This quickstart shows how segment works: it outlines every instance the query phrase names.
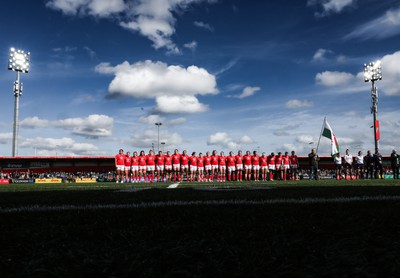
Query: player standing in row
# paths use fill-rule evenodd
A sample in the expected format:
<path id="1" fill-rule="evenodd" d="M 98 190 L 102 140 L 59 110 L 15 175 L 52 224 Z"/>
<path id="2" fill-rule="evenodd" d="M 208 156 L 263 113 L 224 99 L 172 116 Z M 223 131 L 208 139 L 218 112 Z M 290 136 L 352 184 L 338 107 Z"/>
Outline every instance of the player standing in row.
<path id="1" fill-rule="evenodd" d="M 268 156 L 266 156 L 265 152 L 263 152 L 261 157 L 260 158 L 260 167 L 261 177 L 262 181 L 267 181 L 268 167 Z"/>
<path id="2" fill-rule="evenodd" d="M 173 174 L 173 180 L 175 181 L 179 181 L 180 179 L 180 155 L 178 149 L 175 149 L 174 154 L 172 156 Z"/>
<path id="3" fill-rule="evenodd" d="M 349 149 L 347 149 L 345 155 L 344 154 L 345 168 L 345 179 L 352 179 L 353 177 L 352 167 L 353 161 L 353 157 L 350 153 Z"/>
<path id="4" fill-rule="evenodd" d="M 232 151 L 230 151 L 229 154 L 230 155 L 226 157 L 227 168 L 228 176 L 227 175 L 228 181 L 232 181 L 234 180 L 235 164 L 235 156 L 234 156 Z"/>
<path id="5" fill-rule="evenodd" d="M 147 172 L 148 176 L 148 180 L 149 182 L 153 182 L 154 181 L 155 171 L 155 163 L 156 157 L 154 154 L 153 150 L 150 150 L 149 153 L 146 158 Z"/>
<path id="6" fill-rule="evenodd" d="M 278 152 L 278 155 L 277 155 L 275 160 L 276 174 L 277 177 L 276 178 L 280 180 L 283 180 L 283 157 L 281 152 Z"/>
<path id="7" fill-rule="evenodd" d="M 124 174 L 125 166 L 124 162 L 125 156 L 123 152 L 123 149 L 120 149 L 118 154 L 115 157 L 116 176 L 116 181 L 118 184 L 121 180 L 121 183 L 123 183 L 123 178 Z"/>
<path id="8" fill-rule="evenodd" d="M 245 181 L 249 181 L 251 180 L 252 162 L 252 157 L 250 153 L 250 151 L 246 151 L 246 153 L 243 157 L 244 173 L 244 179 Z"/>
<path id="9" fill-rule="evenodd" d="M 161 150 L 156 156 L 156 160 L 155 158 L 156 163 L 157 175 L 157 181 L 163 181 L 164 177 L 164 171 L 165 165 L 164 167 L 165 161 L 165 157 Z"/>
<path id="10" fill-rule="evenodd" d="M 285 155 L 283 157 L 283 180 L 285 180 L 286 181 L 289 175 L 290 169 L 290 157 L 288 153 L 289 152 L 285 152 Z"/>
<path id="11" fill-rule="evenodd" d="M 268 165 L 270 176 L 270 181 L 273 181 L 274 179 L 276 168 L 275 164 L 276 158 L 275 154 L 274 153 L 273 151 L 268 157 Z"/>
<path id="12" fill-rule="evenodd" d="M 335 169 L 336 179 L 339 180 L 341 179 L 342 175 L 342 157 L 340 153 L 341 152 L 337 153 L 335 157 L 334 158 Z"/>
<path id="13" fill-rule="evenodd" d="M 251 159 L 252 164 L 253 174 L 254 181 L 259 181 L 260 162 L 260 158 L 256 151 L 253 151 L 253 155 Z"/>
<path id="14" fill-rule="evenodd" d="M 212 169 L 211 160 L 210 152 L 206 152 L 206 156 L 204 157 L 204 161 L 205 177 L 207 182 L 211 180 Z"/>
<path id="15" fill-rule="evenodd" d="M 364 156 L 362 152 L 363 151 L 359 151 L 357 156 L 355 157 L 356 165 L 356 177 L 359 179 L 364 179 L 364 168 L 365 170 L 364 163 Z"/>
<path id="16" fill-rule="evenodd" d="M 243 157 L 241 149 L 240 151 L 239 149 L 238 153 L 235 158 L 236 168 L 236 180 L 241 181 L 243 181 Z"/>
<path id="17" fill-rule="evenodd" d="M 147 176 L 146 173 L 146 159 L 147 159 L 144 151 L 143 150 L 139 152 L 141 153 L 140 154 L 138 159 L 139 161 L 139 173 L 140 181 L 146 181 Z"/>
<path id="18" fill-rule="evenodd" d="M 139 174 L 139 159 L 136 151 L 134 151 L 132 156 L 131 159 L 131 177 L 132 181 L 137 183 L 138 182 L 140 181 Z"/>
<path id="19" fill-rule="evenodd" d="M 182 181 L 185 175 L 187 182 L 189 178 L 189 157 L 186 150 L 184 150 L 181 155 L 180 158 L 181 169 L 181 173 L 179 181 Z"/>
<path id="20" fill-rule="evenodd" d="M 202 153 L 199 153 L 199 156 L 197 162 L 198 177 L 198 181 L 202 182 L 205 181 L 204 178 L 204 158 Z"/>
<path id="21" fill-rule="evenodd" d="M 196 152 L 193 152 L 191 156 L 189 157 L 190 171 L 190 178 L 187 178 L 187 179 L 189 182 L 197 180 L 196 179 L 197 167 L 198 157 L 196 156 Z"/>
<path id="22" fill-rule="evenodd" d="M 124 170 L 125 174 L 124 179 L 125 182 L 130 182 L 131 180 L 130 174 L 131 170 L 131 165 L 132 163 L 131 158 L 129 150 L 128 152 L 126 152 L 124 159 L 124 164 L 125 168 Z"/>
<path id="23" fill-rule="evenodd" d="M 226 158 L 223 151 L 221 151 L 219 156 L 218 159 L 219 172 L 218 174 L 217 181 L 224 182 L 226 181 Z"/>
<path id="24" fill-rule="evenodd" d="M 172 179 L 172 168 L 173 170 L 172 157 L 170 151 L 167 151 L 166 157 L 165 155 L 164 158 L 164 170 L 166 177 L 166 181 L 170 182 Z"/>
<path id="25" fill-rule="evenodd" d="M 291 179 L 293 180 L 297 180 L 297 173 L 299 165 L 299 163 L 297 155 L 296 156 L 295 151 L 292 151 L 291 154 L 290 158 L 291 170 Z"/>
<path id="26" fill-rule="evenodd" d="M 215 150 L 213 150 L 211 158 L 211 174 L 210 179 L 212 183 L 214 180 L 214 179 L 218 173 L 219 164 L 217 151 Z"/>

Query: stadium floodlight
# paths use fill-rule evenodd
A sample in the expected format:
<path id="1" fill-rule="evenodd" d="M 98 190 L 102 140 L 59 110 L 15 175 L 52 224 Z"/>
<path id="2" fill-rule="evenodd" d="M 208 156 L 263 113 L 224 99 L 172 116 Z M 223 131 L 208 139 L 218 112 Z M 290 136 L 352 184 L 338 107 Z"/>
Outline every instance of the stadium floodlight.
<path id="1" fill-rule="evenodd" d="M 378 93 L 376 85 L 375 87 L 375 82 L 379 80 L 382 80 L 382 72 L 381 61 L 377 60 L 379 61 L 373 62 L 368 63 L 370 64 L 364 64 L 364 81 L 366 82 L 370 82 L 372 83 L 371 94 L 372 101 L 371 112 L 373 116 L 374 138 L 375 152 L 378 150 L 379 146 L 378 142 L 380 139 L 379 122 L 377 119 L 377 115 Z"/>
<path id="2" fill-rule="evenodd" d="M 26 52 L 19 49 L 11 48 L 10 51 L 8 63 L 8 69 L 17 72 L 17 77 L 14 83 L 14 88 L 13 88 L 15 99 L 14 114 L 13 137 L 12 155 L 14 158 L 17 154 L 18 144 L 18 132 L 19 124 L 18 126 L 19 106 L 19 98 L 22 94 L 23 87 L 19 77 L 21 72 L 25 73 L 29 73 L 30 61 L 30 52 Z"/>
<path id="3" fill-rule="evenodd" d="M 163 124 L 160 122 L 155 123 L 156 127 L 157 125 L 158 131 L 158 153 L 160 150 L 160 139 L 159 132 L 160 126 Z"/>

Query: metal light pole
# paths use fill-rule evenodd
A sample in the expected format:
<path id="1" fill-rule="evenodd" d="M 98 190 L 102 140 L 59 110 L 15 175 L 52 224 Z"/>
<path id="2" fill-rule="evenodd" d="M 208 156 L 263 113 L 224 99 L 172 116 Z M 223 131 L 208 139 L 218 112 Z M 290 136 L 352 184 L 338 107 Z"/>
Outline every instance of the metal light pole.
<path id="1" fill-rule="evenodd" d="M 161 151 L 164 152 L 164 147 L 166 143 L 164 142 L 160 142 L 160 143 L 162 146 Z"/>
<path id="2" fill-rule="evenodd" d="M 379 122 L 377 119 L 377 113 L 378 107 L 377 109 L 378 101 L 378 91 L 376 85 L 375 87 L 375 82 L 379 80 L 382 80 L 382 73 L 381 62 L 379 61 L 375 61 L 377 62 L 372 62 L 368 64 L 364 64 L 364 81 L 367 82 L 371 82 L 372 86 L 371 91 L 372 104 L 371 108 L 371 112 L 373 115 L 374 138 L 375 150 L 376 152 L 379 147 L 380 134 L 379 127 Z"/>
<path id="3" fill-rule="evenodd" d="M 157 126 L 158 132 L 158 153 L 160 149 L 160 142 L 159 129 L 162 124 L 161 122 L 158 122 L 154 124 Z"/>
<path id="4" fill-rule="evenodd" d="M 22 94 L 23 87 L 20 78 L 20 72 L 28 73 L 29 69 L 30 53 L 22 50 L 17 50 L 11 47 L 10 51 L 8 65 L 8 70 L 12 70 L 17 72 L 17 77 L 14 83 L 14 87 L 13 89 L 15 98 L 14 111 L 13 139 L 12 152 L 13 157 L 17 156 L 18 150 L 18 137 L 19 125 L 18 121 L 19 113 L 19 98 Z"/>

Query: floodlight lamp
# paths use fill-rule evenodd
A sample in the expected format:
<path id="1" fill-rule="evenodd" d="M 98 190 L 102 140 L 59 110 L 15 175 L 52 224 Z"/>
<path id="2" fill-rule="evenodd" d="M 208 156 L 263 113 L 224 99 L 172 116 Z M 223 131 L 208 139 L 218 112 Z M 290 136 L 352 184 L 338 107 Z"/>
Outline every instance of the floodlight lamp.
<path id="1" fill-rule="evenodd" d="M 9 59 L 8 64 L 8 69 L 10 70 L 27 73 L 29 72 L 29 68 L 30 54 L 29 52 L 25 52 L 22 50 L 16 50 L 15 48 L 11 48 L 10 51 Z"/>

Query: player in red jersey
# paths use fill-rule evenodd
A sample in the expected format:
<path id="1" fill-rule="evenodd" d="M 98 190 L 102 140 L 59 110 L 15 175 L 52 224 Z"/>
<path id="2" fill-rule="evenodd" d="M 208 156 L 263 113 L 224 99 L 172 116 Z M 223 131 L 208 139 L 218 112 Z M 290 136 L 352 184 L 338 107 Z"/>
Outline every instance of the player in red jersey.
<path id="1" fill-rule="evenodd" d="M 272 182 L 274 180 L 276 173 L 276 168 L 275 163 L 276 157 L 273 151 L 268 157 L 268 165 L 269 173 L 269 178 Z"/>
<path id="2" fill-rule="evenodd" d="M 219 157 L 218 156 L 219 173 L 217 179 L 217 180 L 221 182 L 225 182 L 226 180 L 226 156 L 225 156 L 223 151 L 221 151 Z"/>
<path id="3" fill-rule="evenodd" d="M 244 177 L 245 181 L 249 181 L 251 180 L 252 164 L 252 155 L 251 157 L 250 151 L 246 151 L 246 155 L 243 156 L 244 173 L 245 173 Z"/>
<path id="4" fill-rule="evenodd" d="M 164 155 L 161 150 L 159 152 L 156 156 L 156 164 L 157 176 L 157 180 L 158 182 L 162 182 L 164 177 L 164 159 L 165 161 Z"/>
<path id="5" fill-rule="evenodd" d="M 283 157 L 283 179 L 286 181 L 289 176 L 290 166 L 290 157 L 288 153 L 289 152 L 285 152 L 284 156 Z"/>
<path id="6" fill-rule="evenodd" d="M 267 181 L 268 165 L 268 158 L 265 153 L 264 151 L 262 154 L 262 155 L 259 160 L 260 165 L 260 169 L 262 181 Z"/>
<path id="7" fill-rule="evenodd" d="M 130 172 L 131 168 L 131 158 L 129 150 L 125 155 L 124 161 L 125 171 L 124 169 L 125 174 L 124 181 L 127 182 L 131 182 Z"/>
<path id="8" fill-rule="evenodd" d="M 140 151 L 140 154 L 138 158 L 139 162 L 139 171 L 140 181 L 146 181 L 147 176 L 146 173 L 146 158 L 147 160 L 144 150 Z"/>
<path id="9" fill-rule="evenodd" d="M 206 156 L 204 158 L 204 165 L 205 173 L 206 177 L 205 177 L 207 182 L 210 181 L 211 174 L 212 169 L 211 160 L 210 152 L 206 152 Z"/>
<path id="10" fill-rule="evenodd" d="M 218 172 L 219 165 L 218 164 L 218 155 L 216 150 L 213 150 L 211 158 L 211 173 L 210 180 L 213 181 L 215 180 L 213 179 L 217 176 Z"/>
<path id="11" fill-rule="evenodd" d="M 198 180 L 198 181 L 203 182 L 204 180 L 204 158 L 202 153 L 199 153 L 199 155 L 197 161 Z"/>
<path id="12" fill-rule="evenodd" d="M 165 157 L 164 158 L 164 170 L 166 174 L 166 179 L 169 183 L 171 181 L 172 169 L 173 168 L 172 163 L 172 157 L 170 151 L 167 151 L 167 153 Z"/>
<path id="13" fill-rule="evenodd" d="M 180 181 L 182 181 L 183 177 L 186 176 L 186 179 L 188 182 L 189 178 L 189 157 L 186 150 L 184 150 L 181 155 L 180 159 L 181 173 Z"/>
<path id="14" fill-rule="evenodd" d="M 196 179 L 197 167 L 197 163 L 198 157 L 196 156 L 196 152 L 193 152 L 191 156 L 189 157 L 190 171 L 190 177 L 186 179 L 191 182 L 191 181 L 195 181 Z"/>
<path id="15" fill-rule="evenodd" d="M 150 150 L 149 153 L 146 158 L 147 171 L 148 175 L 148 180 L 149 182 L 153 182 L 154 181 L 155 167 L 155 160 L 156 158 L 153 152 L 153 150 Z"/>
<path id="16" fill-rule="evenodd" d="M 135 152 L 134 150 L 132 157 L 131 158 L 131 174 L 132 182 L 136 183 L 139 182 L 139 161 L 136 150 Z"/>
<path id="17" fill-rule="evenodd" d="M 242 152 L 243 151 L 239 150 L 237 155 L 235 156 L 236 170 L 236 180 L 239 181 L 243 181 L 243 157 Z"/>
<path id="18" fill-rule="evenodd" d="M 120 149 L 118 154 L 115 157 L 116 176 L 116 183 L 120 183 L 119 182 L 123 183 L 123 178 L 125 169 L 125 165 L 124 162 L 125 156 L 123 150 L 124 149 Z"/>
<path id="19" fill-rule="evenodd" d="M 229 154 L 230 155 L 226 157 L 227 168 L 228 174 L 228 181 L 233 181 L 234 179 L 234 174 L 236 169 L 235 164 L 236 161 L 235 156 L 234 156 L 232 151 L 230 151 Z"/>
<path id="20" fill-rule="evenodd" d="M 297 155 L 296 156 L 294 149 L 291 153 L 290 160 L 291 167 L 290 171 L 291 179 L 296 180 L 297 180 L 297 173 L 299 165 L 299 163 Z"/>
<path id="21" fill-rule="evenodd" d="M 281 152 L 278 152 L 278 155 L 276 156 L 275 165 L 276 169 L 277 179 L 283 180 L 283 157 Z"/>
<path id="22" fill-rule="evenodd" d="M 180 178 L 180 160 L 181 162 L 180 155 L 178 149 L 175 149 L 174 154 L 172 156 L 173 174 L 173 179 L 174 181 L 178 181 Z"/>
<path id="23" fill-rule="evenodd" d="M 253 176 L 255 181 L 259 181 L 260 167 L 260 157 L 257 153 L 257 151 L 253 151 L 253 156 L 251 158 L 252 165 L 253 171 Z"/>

